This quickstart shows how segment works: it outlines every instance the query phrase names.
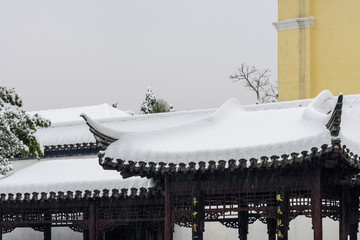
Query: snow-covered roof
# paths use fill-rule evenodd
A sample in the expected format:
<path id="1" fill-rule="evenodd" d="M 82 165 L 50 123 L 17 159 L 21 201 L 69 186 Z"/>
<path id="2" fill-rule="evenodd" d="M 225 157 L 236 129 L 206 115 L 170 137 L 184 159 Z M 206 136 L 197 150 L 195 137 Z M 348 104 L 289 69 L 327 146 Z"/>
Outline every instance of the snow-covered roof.
<path id="1" fill-rule="evenodd" d="M 26 168 L 20 170 L 10 175 L 0 178 L 0 193 L 23 193 L 44 192 L 48 193 L 52 191 L 57 193 L 59 191 L 65 192 L 70 191 L 74 192 L 78 190 L 83 191 L 88 190 L 90 191 L 108 189 L 137 188 L 135 189 L 154 187 L 154 182 L 150 179 L 136 177 L 127 179 L 123 179 L 117 171 L 105 171 L 99 166 L 97 157 L 90 159 L 75 159 L 61 160 L 41 161 Z"/>
<path id="2" fill-rule="evenodd" d="M 129 116 L 129 114 L 123 111 L 113 107 L 106 103 L 103 104 L 88 106 L 70 108 L 56 109 L 44 110 L 29 112 L 31 115 L 36 113 L 45 118 L 51 121 L 53 127 L 57 126 L 70 125 L 78 124 L 83 122 L 79 116 L 82 113 L 86 113 L 94 119 L 100 120 L 105 119 L 121 117 L 125 116 Z"/>
<path id="3" fill-rule="evenodd" d="M 113 159 L 112 164 L 120 163 L 116 159 L 121 160 L 121 164 L 145 162 L 181 164 L 181 163 L 217 161 L 221 160 L 258 158 L 265 156 L 288 154 L 295 152 L 310 151 L 314 147 L 320 148 L 324 144 L 331 144 L 332 136 L 326 126 L 338 99 L 328 91 L 324 91 L 314 99 L 245 107 L 241 106 L 236 99 L 231 99 L 214 112 L 210 113 L 195 121 L 163 129 L 151 131 L 126 131 L 111 129 L 88 119 L 88 124 L 97 131 L 111 137 L 116 140 L 108 146 L 102 159 Z M 353 152 L 360 153 L 360 120 L 360 95 L 344 96 L 342 124 L 339 136 L 343 144 L 347 145 Z"/>
<path id="4" fill-rule="evenodd" d="M 80 115 L 84 113 L 92 119 L 112 129 L 116 129 L 120 131 L 140 132 L 149 131 L 153 131 L 165 128 L 169 128 L 191 122 L 196 121 L 213 113 L 216 109 L 193 110 L 177 112 L 130 116 L 125 112 L 115 108 L 107 104 L 102 104 L 98 105 L 72 108 L 45 110 L 30 112 L 31 115 L 37 113 L 43 117 L 50 120 L 53 124 L 48 128 L 44 128 L 37 131 L 36 135 L 41 144 L 47 147 L 44 149 L 50 151 L 49 146 L 67 145 L 74 144 L 82 144 L 81 147 L 85 147 L 84 143 L 95 143 L 94 137 L 91 133 Z M 308 104 L 307 100 L 293 101 L 295 106 Z M 281 103 L 277 105 L 269 104 L 265 108 L 273 107 L 271 108 L 280 107 Z M 254 106 L 244 106 L 245 109 L 254 109 Z M 256 110 L 261 109 L 260 106 L 256 106 Z"/>
<path id="5" fill-rule="evenodd" d="M 89 130 L 86 124 L 80 116 L 81 114 L 85 114 L 100 123 L 111 128 L 120 129 L 124 131 L 147 131 L 176 126 L 182 123 L 190 122 L 201 118 L 214 110 L 212 109 L 189 111 L 182 111 L 174 113 L 167 113 L 144 115 L 138 115 L 132 116 L 118 109 L 114 108 L 107 104 L 101 104 L 101 105 L 73 108 L 59 109 L 30 112 L 31 115 L 37 113 L 47 119 L 51 120 L 52 125 L 48 128 L 39 129 L 36 134 L 37 138 L 43 146 L 46 146 L 44 151 L 52 151 L 51 146 L 68 145 L 70 149 L 70 144 L 81 144 L 80 148 L 89 147 L 85 145 L 91 143 L 95 143 L 94 137 Z M 93 148 L 95 145 L 91 145 Z"/>
<path id="6" fill-rule="evenodd" d="M 45 118 L 51 121 L 51 126 L 48 128 L 39 129 L 36 134 L 37 138 L 43 146 L 58 145 L 82 143 L 87 143 L 95 141 L 93 137 L 88 131 L 86 126 L 80 117 L 80 114 L 85 113 L 91 116 L 98 121 L 101 122 L 108 120 L 119 118 L 130 115 L 125 112 L 115 108 L 106 103 L 104 104 L 82 107 L 58 109 L 45 110 L 30 112 L 31 115 L 36 113 Z"/>

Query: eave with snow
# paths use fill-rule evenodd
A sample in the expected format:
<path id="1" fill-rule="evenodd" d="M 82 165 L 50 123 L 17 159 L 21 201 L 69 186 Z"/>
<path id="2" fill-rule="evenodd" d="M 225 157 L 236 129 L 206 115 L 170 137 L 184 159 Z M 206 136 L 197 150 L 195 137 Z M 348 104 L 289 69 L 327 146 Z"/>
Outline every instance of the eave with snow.
<path id="1" fill-rule="evenodd" d="M 34 111 L 29 114 L 33 114 L 37 113 L 44 118 L 51 121 L 51 126 L 47 128 L 39 129 L 36 134 L 37 139 L 39 140 L 44 149 L 45 157 L 74 156 L 72 155 L 92 155 L 97 153 L 99 149 L 94 138 L 80 117 L 80 114 L 85 113 L 103 124 L 116 121 L 124 117 L 128 117 L 130 115 L 125 112 L 115 108 L 106 103 L 104 104 L 71 108 L 57 109 Z"/>
<path id="2" fill-rule="evenodd" d="M 314 231 L 314 240 L 322 240 L 322 218 L 326 216 L 340 222 L 340 234 L 356 239 L 358 224 L 360 204 L 358 200 L 360 195 L 359 174 L 359 137 L 360 95 L 336 97 L 327 91 L 312 99 L 262 105 L 242 106 L 235 100 L 230 100 L 218 109 L 134 116 L 121 116 L 98 120 L 86 112 L 83 116 L 90 128 L 89 134 L 94 134 L 92 138 L 102 150 L 98 159 L 56 160 L 39 163 L 0 179 L 0 226 L 4 234 L 18 227 L 31 227 L 44 232 L 44 239 L 51 239 L 51 227 L 66 226 L 84 233 L 84 239 L 95 240 L 103 237 L 119 226 L 131 227 L 141 239 L 172 239 L 174 224 L 193 229 L 193 239 L 203 239 L 204 223 L 216 221 L 230 228 L 238 228 L 240 240 L 247 239 L 249 225 L 258 219 L 268 226 L 268 240 L 287 239 L 289 222 L 300 215 L 311 217 Z M 78 130 L 79 123 L 73 123 L 68 126 L 72 130 L 68 137 L 73 137 L 83 131 L 85 124 Z M 53 137 L 59 135 L 65 125 L 58 123 L 59 129 L 55 130 Z M 280 220 L 282 224 L 281 229 L 276 226 Z M 278 208 L 286 214 L 280 216 Z M 198 203 L 197 208 L 191 206 Z"/>
<path id="3" fill-rule="evenodd" d="M 136 231 L 135 225 L 140 222 L 144 225 L 141 232 L 142 236 L 146 234 L 155 234 L 163 224 L 163 196 L 157 182 L 150 179 L 138 178 L 123 179 L 114 171 L 104 171 L 99 167 L 97 158 L 90 159 L 75 159 L 42 161 L 0 179 L 0 240 L 3 234 L 12 232 L 15 228 L 30 227 L 38 231 L 43 232 L 45 240 L 51 240 L 51 228 L 58 227 L 69 227 L 74 231 L 83 233 L 83 239 L 90 240 L 101 239 L 115 228 L 121 226 L 126 226 L 131 231 Z"/>
<path id="4" fill-rule="evenodd" d="M 235 99 L 231 99 L 217 110 L 185 124 L 149 131 L 130 131 L 125 128 L 120 131 L 100 124 L 93 120 L 88 115 L 83 115 L 97 142 L 105 151 L 99 153 L 100 164 L 106 169 L 116 169 L 125 177 L 136 175 L 152 177 L 157 174 L 192 171 L 199 172 L 218 169 L 226 169 L 230 170 L 248 168 L 278 168 L 302 162 L 306 162 L 327 152 L 333 152 L 334 148 L 345 160 L 348 167 L 358 169 L 359 163 L 358 154 L 347 154 L 350 150 L 356 153 L 360 152 L 360 145 L 356 137 L 360 135 L 360 127 L 357 127 L 358 119 L 356 110 L 360 107 L 360 95 L 345 96 L 344 104 L 342 94 L 337 99 L 328 91 L 324 91 L 316 99 L 245 107 L 241 106 Z M 344 122 L 340 130 L 340 121 Z"/>
<path id="5" fill-rule="evenodd" d="M 350 211 L 350 209 L 359 209 L 359 200 L 356 207 L 351 199 L 359 199 L 360 191 L 354 180 L 360 171 L 358 154 L 360 150 L 359 135 L 360 95 L 334 97 L 329 91 L 324 91 L 314 99 L 243 107 L 235 100 L 230 100 L 218 109 L 198 119 L 174 126 L 145 131 L 132 131 L 125 128 L 113 129 L 98 123 L 87 116 L 83 115 L 97 141 L 104 149 L 99 155 L 99 163 L 103 168 L 117 170 L 124 178 L 136 176 L 161 179 L 165 193 L 165 239 L 172 239 L 173 225 L 177 223 L 194 228 L 193 238 L 202 239 L 205 221 L 224 221 L 225 226 L 236 226 L 239 230 L 239 239 L 247 239 L 248 225 L 252 219 L 261 219 L 268 224 L 268 239 L 275 239 L 276 230 L 279 239 L 288 239 L 288 223 L 298 215 L 304 215 L 312 218 L 315 240 L 322 240 L 322 218 L 326 216 L 340 222 L 340 239 L 345 240 L 349 234 L 353 240 L 358 228 L 358 221 L 350 223 L 349 219 L 360 219 L 359 211 Z M 194 213 L 188 198 L 201 202 L 199 218 L 195 221 L 192 216 Z M 277 209 L 283 207 L 286 214 L 279 216 Z M 276 228 L 276 221 L 283 223 L 282 228 Z"/>
<path id="6" fill-rule="evenodd" d="M 37 138 L 42 146 L 44 147 L 45 157 L 73 156 L 74 155 L 91 155 L 95 154 L 101 149 L 101 145 L 96 143 L 94 136 L 89 130 L 86 124 L 80 116 L 81 114 L 85 114 L 105 126 L 111 128 L 120 129 L 125 128 L 131 131 L 135 131 L 154 130 L 165 127 L 172 127 L 184 122 L 200 118 L 213 110 L 205 110 L 182 112 L 171 114 L 159 114 L 145 117 L 140 115 L 136 116 L 132 116 L 107 104 L 100 104 L 91 106 L 72 108 L 46 110 L 31 112 L 32 115 L 36 113 L 45 118 L 50 120 L 52 124 L 49 128 L 39 129 L 36 134 Z"/>

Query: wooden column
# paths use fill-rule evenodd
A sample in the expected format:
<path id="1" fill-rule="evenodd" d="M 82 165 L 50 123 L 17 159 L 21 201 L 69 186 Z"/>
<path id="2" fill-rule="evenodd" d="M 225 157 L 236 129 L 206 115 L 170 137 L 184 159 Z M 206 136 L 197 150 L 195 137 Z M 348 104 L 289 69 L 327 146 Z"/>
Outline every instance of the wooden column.
<path id="1" fill-rule="evenodd" d="M 147 239 L 147 234 L 148 232 L 144 225 L 144 223 L 139 223 L 137 226 L 137 230 L 136 239 L 139 240 L 143 240 Z"/>
<path id="2" fill-rule="evenodd" d="M 51 222 L 50 224 L 46 224 L 44 227 L 44 240 L 51 240 Z M 47 221 L 51 221 L 51 213 L 45 213 L 44 215 L 44 219 Z"/>
<path id="3" fill-rule="evenodd" d="M 240 211 L 242 212 L 238 212 L 238 221 L 239 228 L 238 226 L 239 235 L 239 239 L 242 240 L 247 240 L 248 230 L 248 212 L 246 211 Z"/>
<path id="4" fill-rule="evenodd" d="M 83 233 L 83 240 L 89 240 L 89 231 L 88 230 L 84 230 Z"/>
<path id="5" fill-rule="evenodd" d="M 97 240 L 97 231 L 96 220 L 97 216 L 96 215 L 96 209 L 95 202 L 93 201 L 91 201 L 89 208 L 89 240 Z"/>
<path id="6" fill-rule="evenodd" d="M 145 239 L 150 240 L 155 240 L 154 237 L 154 231 L 150 230 L 152 229 L 147 229 L 147 238 Z"/>
<path id="7" fill-rule="evenodd" d="M 104 240 L 106 236 L 106 232 L 101 230 L 99 231 L 98 232 L 98 239 L 100 240 Z"/>
<path id="8" fill-rule="evenodd" d="M 358 223 L 353 223 L 355 224 L 351 224 L 350 227 L 350 240 L 358 240 L 357 236 L 358 230 Z"/>
<path id="9" fill-rule="evenodd" d="M 277 190 L 276 195 L 276 214 L 277 218 L 276 218 L 277 238 L 279 240 L 288 240 L 288 232 L 289 216 L 288 212 L 289 206 L 289 202 L 286 196 L 285 191 L 283 187 L 281 187 Z"/>
<path id="10" fill-rule="evenodd" d="M 276 219 L 272 218 L 267 218 L 267 228 L 268 240 L 276 240 Z"/>
<path id="11" fill-rule="evenodd" d="M 170 190 L 170 177 L 171 176 L 167 175 L 165 177 L 165 212 L 164 231 L 164 240 L 172 240 L 173 230 L 173 205 L 172 196 Z"/>
<path id="12" fill-rule="evenodd" d="M 343 188 L 341 192 L 340 206 L 340 210 L 339 231 L 339 240 L 346 240 L 348 239 L 350 220 L 349 207 L 350 209 L 349 202 L 348 194 L 346 191 L 346 187 L 345 189 Z"/>
<path id="13" fill-rule="evenodd" d="M 192 203 L 191 201 L 192 207 L 192 239 L 201 240 L 203 240 L 204 223 L 204 219 L 203 212 L 204 214 L 203 205 L 203 201 L 200 193 L 198 188 L 197 188 L 193 190 L 192 195 Z"/>
<path id="14" fill-rule="evenodd" d="M 44 228 L 44 240 L 51 240 L 51 225 L 49 225 L 47 224 Z"/>
<path id="15" fill-rule="evenodd" d="M 2 225 L 3 219 L 2 206 L 0 202 L 0 240 L 2 240 L 3 236 L 2 238 Z"/>
<path id="16" fill-rule="evenodd" d="M 319 170 L 315 173 L 313 189 L 312 196 L 312 216 L 313 228 L 314 240 L 321 240 L 323 239 L 322 226 L 322 206 L 321 185 L 321 168 L 322 167 L 318 166 Z"/>
<path id="17" fill-rule="evenodd" d="M 350 236 L 350 240 L 358 240 L 357 235 L 359 227 L 358 217 L 359 215 L 359 196 L 357 191 L 353 191 L 352 189 L 351 193 L 352 193 L 350 197 L 350 203 L 351 207 L 350 212 L 351 216 L 350 219 L 350 227 L 349 232 Z"/>

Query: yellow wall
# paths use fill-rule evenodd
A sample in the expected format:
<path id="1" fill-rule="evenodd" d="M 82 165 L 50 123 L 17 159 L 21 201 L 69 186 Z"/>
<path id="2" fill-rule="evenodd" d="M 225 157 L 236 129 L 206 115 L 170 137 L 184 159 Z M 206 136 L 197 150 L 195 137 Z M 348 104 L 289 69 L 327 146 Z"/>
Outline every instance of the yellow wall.
<path id="1" fill-rule="evenodd" d="M 278 58 L 279 80 L 279 100 L 290 100 L 314 97 L 320 92 L 325 89 L 329 89 L 334 94 L 341 92 L 345 94 L 351 94 L 360 93 L 360 15 L 359 11 L 360 7 L 360 0 L 345 0 L 341 1 L 329 0 L 279 0 L 279 21 L 290 19 L 313 16 L 315 20 L 314 28 L 306 28 L 287 30 L 282 30 L 278 32 Z"/>

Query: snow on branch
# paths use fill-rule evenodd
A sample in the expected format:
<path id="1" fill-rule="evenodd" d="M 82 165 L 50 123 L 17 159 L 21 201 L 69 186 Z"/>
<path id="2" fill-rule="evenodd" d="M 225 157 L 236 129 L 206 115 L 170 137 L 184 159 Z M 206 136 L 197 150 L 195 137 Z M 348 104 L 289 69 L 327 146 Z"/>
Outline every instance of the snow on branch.
<path id="1" fill-rule="evenodd" d="M 38 158 L 44 154 L 41 147 L 35 136 L 36 129 L 50 126 L 50 121 L 41 118 L 38 114 L 30 115 L 21 109 L 22 103 L 21 97 L 16 93 L 14 89 L 8 89 L 5 87 L 0 86 L 0 174 L 5 174 L 13 168 L 10 160 L 16 157 L 29 158 Z"/>

